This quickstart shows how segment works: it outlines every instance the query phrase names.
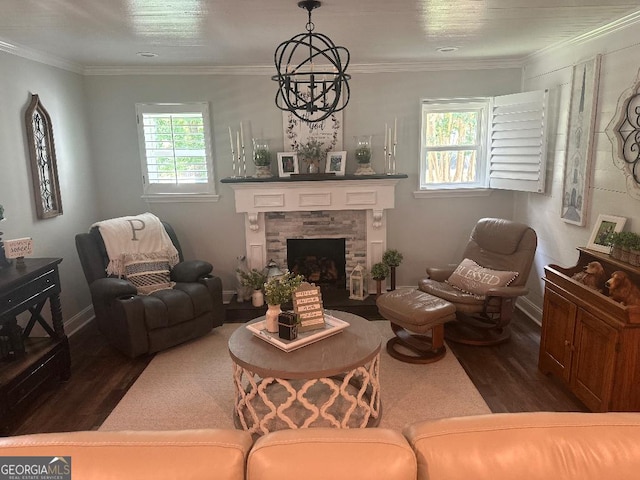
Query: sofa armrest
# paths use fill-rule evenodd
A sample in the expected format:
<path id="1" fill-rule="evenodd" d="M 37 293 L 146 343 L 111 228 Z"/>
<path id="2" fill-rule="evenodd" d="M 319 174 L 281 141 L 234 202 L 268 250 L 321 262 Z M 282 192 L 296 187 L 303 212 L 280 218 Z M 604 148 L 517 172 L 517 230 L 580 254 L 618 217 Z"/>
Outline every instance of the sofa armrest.
<path id="1" fill-rule="evenodd" d="M 94 299 L 100 299 L 101 302 L 107 302 L 107 303 L 116 298 L 137 295 L 137 291 L 135 286 L 126 280 L 112 277 L 99 278 L 91 284 L 90 287 L 91 294 Z"/>
<path id="2" fill-rule="evenodd" d="M 213 267 L 211 264 L 205 261 L 197 260 L 190 260 L 181 262 L 174 266 L 171 271 L 171 279 L 176 282 L 182 282 L 189 283 L 198 281 L 198 279 L 207 275 L 212 271 Z"/>
<path id="3" fill-rule="evenodd" d="M 372 479 L 415 480 L 417 468 L 415 455 L 405 438 L 397 431 L 382 428 L 352 429 L 313 428 L 309 429 L 275 431 L 259 438 L 254 444 L 247 461 L 246 480 L 350 479 Z"/>
<path id="4" fill-rule="evenodd" d="M 2 455 L 19 456 L 71 456 L 71 477 L 79 479 L 105 480 L 110 479 L 163 480 L 185 479 L 204 480 L 215 478 L 221 480 L 244 480 L 245 461 L 252 442 L 251 437 L 246 431 L 204 429 L 176 431 L 136 431 L 110 432 L 94 431 L 39 434 L 0 438 L 0 451 Z"/>

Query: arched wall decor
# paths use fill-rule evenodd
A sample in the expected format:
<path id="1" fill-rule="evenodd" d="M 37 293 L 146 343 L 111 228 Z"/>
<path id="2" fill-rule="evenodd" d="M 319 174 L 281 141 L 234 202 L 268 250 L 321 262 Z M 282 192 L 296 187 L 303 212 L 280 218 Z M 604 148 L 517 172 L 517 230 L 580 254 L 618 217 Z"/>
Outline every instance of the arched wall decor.
<path id="1" fill-rule="evenodd" d="M 626 178 L 626 186 L 628 194 L 635 199 L 640 200 L 640 70 L 633 86 L 623 92 L 618 100 L 616 112 L 613 118 L 605 129 L 607 136 L 612 144 L 614 164 L 622 171 Z"/>
<path id="2" fill-rule="evenodd" d="M 29 146 L 30 163 L 37 216 L 41 219 L 51 218 L 63 213 L 60 195 L 56 157 L 51 119 L 47 111 L 41 103 L 37 94 L 32 94 L 30 103 L 25 112 L 25 120 L 27 137 Z"/>

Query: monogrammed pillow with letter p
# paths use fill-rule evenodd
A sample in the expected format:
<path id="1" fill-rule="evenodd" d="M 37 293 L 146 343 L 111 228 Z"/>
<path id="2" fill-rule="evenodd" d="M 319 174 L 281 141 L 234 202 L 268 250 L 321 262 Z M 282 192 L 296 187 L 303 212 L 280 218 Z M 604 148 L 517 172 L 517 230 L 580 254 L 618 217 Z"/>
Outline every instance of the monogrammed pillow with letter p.
<path id="1" fill-rule="evenodd" d="M 491 288 L 507 286 L 518 276 L 518 272 L 508 271 L 502 271 L 494 270 L 482 267 L 472 260 L 465 258 L 447 280 L 451 286 L 463 292 L 471 294 L 479 298 L 483 298 Z"/>

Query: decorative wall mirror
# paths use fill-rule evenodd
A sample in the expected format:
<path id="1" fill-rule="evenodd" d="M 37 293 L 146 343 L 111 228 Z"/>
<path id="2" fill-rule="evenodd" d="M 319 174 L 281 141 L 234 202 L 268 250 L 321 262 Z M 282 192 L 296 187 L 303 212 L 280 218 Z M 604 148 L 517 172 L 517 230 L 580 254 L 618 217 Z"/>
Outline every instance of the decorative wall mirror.
<path id="1" fill-rule="evenodd" d="M 38 95 L 32 94 L 31 101 L 25 113 L 26 130 L 29 148 L 31 170 L 37 216 L 41 219 L 54 217 L 63 213 L 59 186 L 56 158 L 51 120 L 48 113 L 39 100 Z"/>
<path id="2" fill-rule="evenodd" d="M 613 146 L 614 163 L 625 174 L 627 191 L 633 198 L 640 200 L 640 71 L 639 71 L 634 85 L 623 92 L 619 98 L 615 115 L 605 130 L 607 135 Z"/>

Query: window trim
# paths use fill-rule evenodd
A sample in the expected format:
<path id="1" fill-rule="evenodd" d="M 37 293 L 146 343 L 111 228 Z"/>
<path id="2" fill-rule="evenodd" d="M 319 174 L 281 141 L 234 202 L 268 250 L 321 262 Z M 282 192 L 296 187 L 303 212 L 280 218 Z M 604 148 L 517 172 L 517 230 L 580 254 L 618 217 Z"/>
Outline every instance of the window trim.
<path id="1" fill-rule="evenodd" d="M 171 202 L 218 201 L 215 186 L 215 174 L 213 162 L 209 106 L 208 102 L 187 102 L 183 103 L 135 103 L 137 129 L 141 166 L 143 189 L 143 194 L 141 198 L 151 203 L 162 202 Z M 201 113 L 203 121 L 206 165 L 208 178 L 206 183 L 180 184 L 152 184 L 147 181 L 149 177 L 146 152 L 146 146 L 142 116 L 149 113 Z"/>
<path id="2" fill-rule="evenodd" d="M 453 191 L 458 190 L 462 191 L 488 188 L 488 155 L 487 148 L 489 112 L 491 108 L 491 97 L 460 97 L 448 99 L 436 99 L 426 98 L 421 100 L 420 141 L 419 174 L 419 183 L 418 187 L 420 192 L 435 191 Z M 476 175 L 478 179 L 474 182 L 447 183 L 429 184 L 423 183 L 426 175 L 426 155 L 427 151 L 426 140 L 425 117 L 428 113 L 447 112 L 455 112 L 459 111 L 479 111 L 479 130 L 477 134 L 477 144 L 472 145 L 473 149 L 477 149 L 477 155 L 478 161 Z M 435 151 L 444 149 L 436 147 L 429 150 Z"/>

